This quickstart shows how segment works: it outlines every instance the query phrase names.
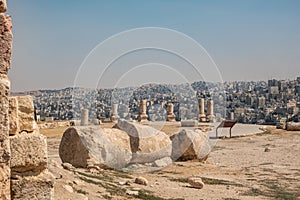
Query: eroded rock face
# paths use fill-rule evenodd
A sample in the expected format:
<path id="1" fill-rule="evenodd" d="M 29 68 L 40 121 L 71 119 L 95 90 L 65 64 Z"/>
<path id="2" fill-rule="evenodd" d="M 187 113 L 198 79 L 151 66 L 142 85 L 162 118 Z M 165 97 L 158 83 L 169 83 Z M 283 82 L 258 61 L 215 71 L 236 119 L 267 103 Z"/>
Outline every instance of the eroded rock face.
<path id="1" fill-rule="evenodd" d="M 119 120 L 117 127 L 128 134 L 130 138 L 130 145 L 132 153 L 132 158 L 131 163 L 150 163 L 163 158 L 171 156 L 172 146 L 171 142 L 168 136 L 164 133 L 160 131 L 149 126 L 142 125 L 129 122 L 125 120 Z"/>
<path id="2" fill-rule="evenodd" d="M 24 173 L 29 172 L 38 173 L 46 169 L 47 169 L 47 144 L 46 137 L 37 133 L 32 134 L 22 134 L 11 137 L 10 136 L 11 158 L 11 164 L 12 174 Z"/>
<path id="3" fill-rule="evenodd" d="M 209 144 L 209 140 L 205 133 L 204 133 L 199 130 L 195 131 L 191 130 L 183 129 L 178 133 L 176 134 L 171 137 L 172 143 L 172 157 L 171 155 L 172 160 L 177 161 L 181 161 L 194 160 L 196 159 L 200 161 L 205 161 L 208 157 L 209 154 L 211 150 L 211 148 Z"/>
<path id="4" fill-rule="evenodd" d="M 76 167 L 83 167 L 85 168 L 89 165 L 97 165 L 103 168 L 116 168 L 114 169 L 122 168 L 130 162 L 131 158 L 131 153 L 129 143 L 129 139 L 128 135 L 124 132 L 118 129 L 102 129 L 98 126 L 84 126 L 79 127 L 74 127 L 67 129 L 64 133 L 60 144 L 59 151 L 59 155 L 63 162 L 69 163 Z"/>

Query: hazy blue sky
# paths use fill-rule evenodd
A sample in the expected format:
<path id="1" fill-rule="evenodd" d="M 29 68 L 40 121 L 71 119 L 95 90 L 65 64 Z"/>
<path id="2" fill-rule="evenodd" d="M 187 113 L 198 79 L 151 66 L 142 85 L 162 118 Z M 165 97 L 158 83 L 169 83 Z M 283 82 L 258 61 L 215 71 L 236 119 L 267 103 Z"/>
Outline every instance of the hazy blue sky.
<path id="1" fill-rule="evenodd" d="M 296 0 L 209 0 L 205 1 L 197 0 L 125 0 L 113 1 L 87 0 L 83 1 L 75 0 L 8 0 L 9 9 L 8 14 L 12 15 L 14 36 L 12 68 L 10 72 L 10 76 L 12 83 L 12 90 L 18 91 L 48 88 L 61 88 L 72 86 L 78 69 L 85 58 L 94 47 L 107 38 L 122 31 L 140 27 L 161 27 L 173 29 L 189 35 L 202 45 L 209 53 L 217 65 L 224 80 L 266 80 L 271 78 L 286 79 L 293 79 L 300 75 L 300 1 Z"/>

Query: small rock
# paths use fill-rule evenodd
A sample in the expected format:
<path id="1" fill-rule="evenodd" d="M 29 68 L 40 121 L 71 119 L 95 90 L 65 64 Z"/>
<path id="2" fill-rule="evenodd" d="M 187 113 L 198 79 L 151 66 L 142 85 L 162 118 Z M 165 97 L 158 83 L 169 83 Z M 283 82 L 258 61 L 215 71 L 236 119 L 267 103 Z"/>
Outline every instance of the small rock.
<path id="1" fill-rule="evenodd" d="M 65 185 L 62 187 L 70 193 L 73 193 L 74 192 L 73 188 L 69 185 Z"/>
<path id="2" fill-rule="evenodd" d="M 83 182 L 79 180 L 75 180 L 72 182 L 76 185 L 83 185 Z"/>
<path id="3" fill-rule="evenodd" d="M 62 167 L 67 170 L 70 170 L 71 171 L 75 169 L 70 163 L 62 163 Z"/>
<path id="4" fill-rule="evenodd" d="M 264 150 L 264 152 L 270 152 L 270 150 L 267 146 Z"/>
<path id="5" fill-rule="evenodd" d="M 198 189 L 202 189 L 204 187 L 204 183 L 203 183 L 201 178 L 199 177 L 191 177 L 188 179 L 188 183 L 194 188 Z"/>
<path id="6" fill-rule="evenodd" d="M 135 179 L 135 183 L 142 185 L 143 185 L 147 186 L 148 184 L 148 180 L 146 178 L 142 177 L 138 177 Z"/>
<path id="7" fill-rule="evenodd" d="M 137 195 L 139 195 L 139 192 L 137 191 L 126 190 L 126 194 L 131 195 L 139 196 Z"/>
<path id="8" fill-rule="evenodd" d="M 166 157 L 161 159 L 160 159 L 153 162 L 153 167 L 165 167 L 172 163 L 173 162 L 171 158 L 170 157 Z"/>
<path id="9" fill-rule="evenodd" d="M 98 166 L 93 165 L 89 165 L 88 164 L 87 169 L 95 169 L 96 170 L 101 171 L 101 168 Z"/>
<path id="10" fill-rule="evenodd" d="M 117 183 L 120 185 L 129 185 L 129 182 L 127 181 L 121 181 Z"/>

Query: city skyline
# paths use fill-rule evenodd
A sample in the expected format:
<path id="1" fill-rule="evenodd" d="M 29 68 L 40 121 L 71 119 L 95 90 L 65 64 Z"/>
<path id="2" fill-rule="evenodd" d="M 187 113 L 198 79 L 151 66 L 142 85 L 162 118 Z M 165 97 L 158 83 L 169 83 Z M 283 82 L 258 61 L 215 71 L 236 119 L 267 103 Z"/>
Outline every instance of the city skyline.
<path id="1" fill-rule="evenodd" d="M 241 2 L 235 1 L 191 1 L 187 2 L 175 1 L 155 1 L 147 2 L 133 1 L 125 3 L 120 1 L 113 2 L 88 0 L 86 3 L 69 1 L 60 2 L 56 1 L 44 1 L 40 2 L 29 0 L 25 2 L 15 1 L 8 1 L 9 13 L 14 23 L 14 35 L 12 68 L 9 74 L 12 84 L 12 91 L 27 91 L 41 89 L 58 89 L 73 86 L 77 71 L 85 58 L 95 46 L 111 36 L 130 29 L 144 27 L 162 27 L 181 32 L 194 39 L 205 48 L 216 64 L 224 81 L 251 81 L 275 79 L 294 79 L 300 75 L 299 59 L 300 45 L 300 29 L 298 25 L 300 20 L 300 2 L 292 0 L 286 1 L 245 1 Z M 153 77 L 158 73 L 150 73 Z M 157 77 L 162 81 L 164 77 Z"/>

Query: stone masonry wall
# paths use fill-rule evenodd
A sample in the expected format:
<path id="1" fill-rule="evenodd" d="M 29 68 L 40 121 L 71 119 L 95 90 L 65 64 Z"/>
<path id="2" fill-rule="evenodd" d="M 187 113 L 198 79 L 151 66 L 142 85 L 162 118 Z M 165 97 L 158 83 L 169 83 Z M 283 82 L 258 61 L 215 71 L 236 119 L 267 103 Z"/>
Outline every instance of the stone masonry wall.
<path id="1" fill-rule="evenodd" d="M 0 199 L 7 200 L 11 198 L 10 195 L 10 154 L 9 127 L 9 114 L 8 116 L 9 108 L 10 81 L 7 76 L 8 71 L 10 67 L 11 54 L 12 44 L 12 31 L 11 20 L 10 16 L 3 14 L 6 10 L 6 0 L 0 0 Z"/>
<path id="2" fill-rule="evenodd" d="M 11 63 L 12 41 L 12 26 L 10 16 L 3 14 L 7 9 L 6 0 L 0 0 L 0 199 L 4 200 L 17 199 L 27 200 L 36 199 L 47 199 L 52 200 L 54 195 L 54 179 L 52 175 L 48 170 L 48 158 L 46 137 L 40 134 L 38 127 L 34 119 L 34 109 L 32 97 L 30 96 L 10 97 L 10 82 L 7 76 Z"/>

